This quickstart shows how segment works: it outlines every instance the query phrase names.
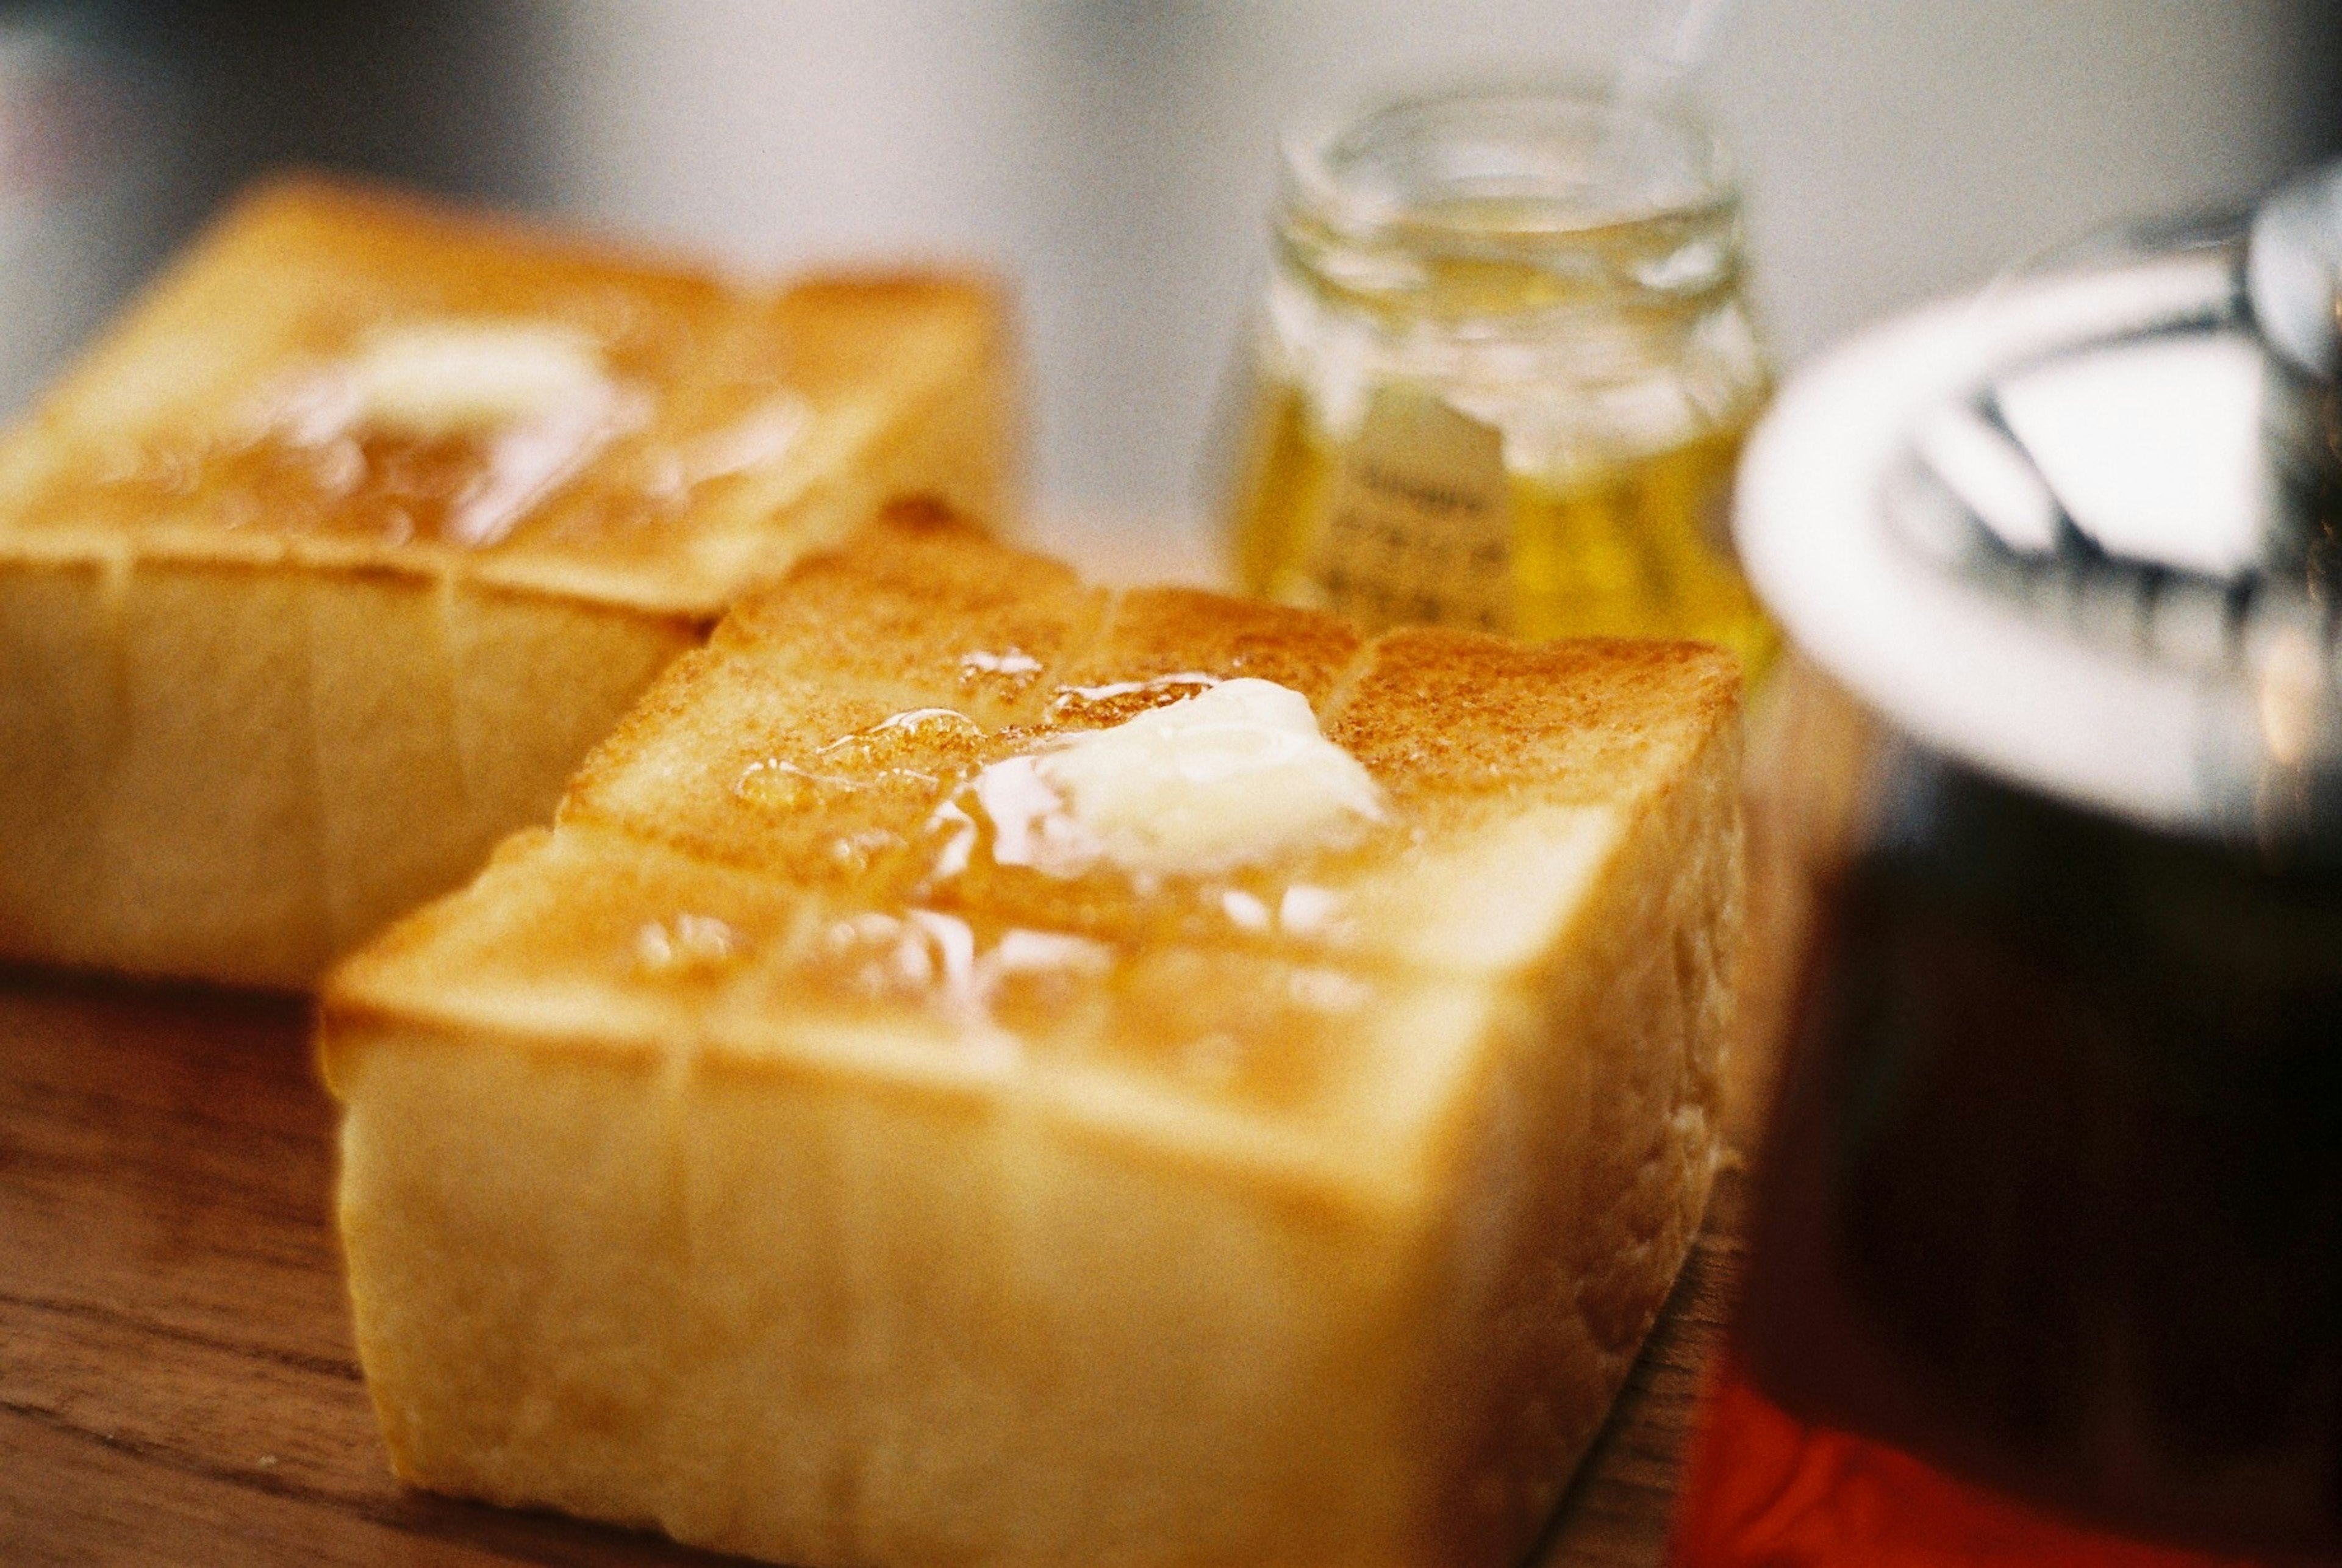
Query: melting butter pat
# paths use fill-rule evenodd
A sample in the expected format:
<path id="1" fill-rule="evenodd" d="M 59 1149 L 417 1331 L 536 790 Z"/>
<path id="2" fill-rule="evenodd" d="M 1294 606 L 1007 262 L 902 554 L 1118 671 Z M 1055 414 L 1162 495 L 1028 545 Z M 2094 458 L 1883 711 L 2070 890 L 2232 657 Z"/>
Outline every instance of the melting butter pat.
<path id="1" fill-rule="evenodd" d="M 443 321 L 400 326 L 376 335 L 360 351 L 348 370 L 358 424 L 403 434 L 438 439 L 528 423 L 605 401 L 610 393 L 598 351 L 588 336 L 558 325 L 535 321 Z"/>
<path id="2" fill-rule="evenodd" d="M 1073 827 L 1106 858 L 1137 873 L 1206 874 L 1342 840 L 1386 815 L 1382 794 L 1359 762 L 1323 735 L 1304 695 L 1264 679 L 1238 678 L 1106 729 L 1079 734 L 1032 759 L 1036 774 L 1058 796 Z"/>

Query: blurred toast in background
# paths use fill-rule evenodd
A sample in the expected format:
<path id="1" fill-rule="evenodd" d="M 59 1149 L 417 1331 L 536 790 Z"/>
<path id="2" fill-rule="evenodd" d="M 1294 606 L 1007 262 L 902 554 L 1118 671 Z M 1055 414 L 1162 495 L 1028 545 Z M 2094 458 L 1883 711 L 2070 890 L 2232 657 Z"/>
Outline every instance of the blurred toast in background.
<path id="1" fill-rule="evenodd" d="M 928 494 L 987 520 L 1004 514 L 1019 419 L 1004 302 L 986 283 L 947 275 L 816 276 L 769 288 L 385 193 L 301 177 L 257 188 L 165 275 L 0 446 L 0 957 L 295 989 L 387 919 L 463 880 L 506 832 L 548 816 L 564 780 L 670 657 L 696 643 L 742 588 L 853 528 L 890 495 Z"/>

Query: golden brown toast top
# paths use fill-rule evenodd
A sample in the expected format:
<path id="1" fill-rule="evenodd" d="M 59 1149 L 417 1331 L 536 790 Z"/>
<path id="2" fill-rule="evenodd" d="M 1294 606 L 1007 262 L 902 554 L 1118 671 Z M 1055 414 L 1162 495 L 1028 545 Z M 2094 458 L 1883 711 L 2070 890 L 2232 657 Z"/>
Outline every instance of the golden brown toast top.
<path id="1" fill-rule="evenodd" d="M 363 564 L 475 578 L 711 616 L 754 574 L 790 560 L 837 524 L 813 516 L 826 490 L 1002 346 L 1004 311 L 994 289 L 950 275 L 826 276 L 765 288 L 511 222 L 313 177 L 258 186 L 228 212 L 0 444 L 0 552 L 54 555 L 115 553 Z M 378 418 L 355 392 L 394 355 L 411 379 L 415 355 L 480 332 L 525 336 L 555 372 L 576 368 L 526 414 L 447 429 Z"/>
<path id="2" fill-rule="evenodd" d="M 850 1073 L 977 1094 L 1028 1093 L 1165 1144 L 1284 1165 L 1366 1164 L 1436 1104 L 1471 1047 L 1573 950 L 1569 933 L 1635 816 L 1694 775 L 1731 779 L 1738 679 L 1730 656 L 1699 644 L 1614 642 L 1528 647 L 1468 633 L 1401 629 L 1369 641 L 1333 616 L 1181 590 L 1087 588 L 1062 566 L 902 507 L 842 552 L 813 557 L 737 607 L 706 646 L 674 664 L 575 780 L 551 833 L 516 838 L 473 888 L 414 916 L 335 972 L 325 992 L 326 1052 L 367 1018 L 459 1032 L 485 1024 L 576 1049 L 696 1050 L 710 1070 Z M 1072 875 L 994 860 L 966 787 L 983 765 L 1248 674 L 1306 693 L 1326 731 L 1364 763 L 1393 808 L 1366 836 L 1210 875 L 1138 875 L 1106 864 Z"/>

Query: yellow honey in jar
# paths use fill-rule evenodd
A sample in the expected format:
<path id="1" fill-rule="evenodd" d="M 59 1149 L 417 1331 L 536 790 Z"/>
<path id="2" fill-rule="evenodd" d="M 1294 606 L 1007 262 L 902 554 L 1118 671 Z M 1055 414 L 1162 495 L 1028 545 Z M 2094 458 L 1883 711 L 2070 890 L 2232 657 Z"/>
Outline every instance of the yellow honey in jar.
<path id="1" fill-rule="evenodd" d="M 1689 125 L 1645 119 L 1621 125 L 1596 102 L 1545 95 L 1480 95 L 1407 101 L 1289 150 L 1276 259 L 1255 353 L 1257 392 L 1228 530 L 1235 573 L 1246 589 L 1286 602 L 1338 609 L 1372 626 L 1415 621 L 1471 625 L 1536 638 L 1576 635 L 1683 636 L 1712 641 L 1737 652 L 1753 679 L 1770 664 L 1777 637 L 1733 560 L 1726 526 L 1733 467 L 1770 381 L 1742 290 L 1737 207 L 1713 142 Z"/>

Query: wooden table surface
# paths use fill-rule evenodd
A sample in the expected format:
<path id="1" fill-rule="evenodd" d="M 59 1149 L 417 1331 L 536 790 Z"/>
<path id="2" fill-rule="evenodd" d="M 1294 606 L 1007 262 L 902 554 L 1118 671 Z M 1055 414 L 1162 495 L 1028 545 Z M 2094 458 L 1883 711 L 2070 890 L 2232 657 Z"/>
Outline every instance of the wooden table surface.
<path id="1" fill-rule="evenodd" d="M 286 999 L 138 988 L 0 970 L 0 1563 L 10 1564 L 617 1564 L 728 1562 L 638 1534 L 445 1500 L 404 1489 L 389 1474 L 354 1356 L 329 1208 L 334 1114 L 310 1061 L 305 1007 Z M 1727 1176 L 1695 1258 L 1536 1560 L 1540 1564 L 1647 1565 L 1658 1562 L 1698 1382 L 1737 1267 L 1738 1181 Z"/>

